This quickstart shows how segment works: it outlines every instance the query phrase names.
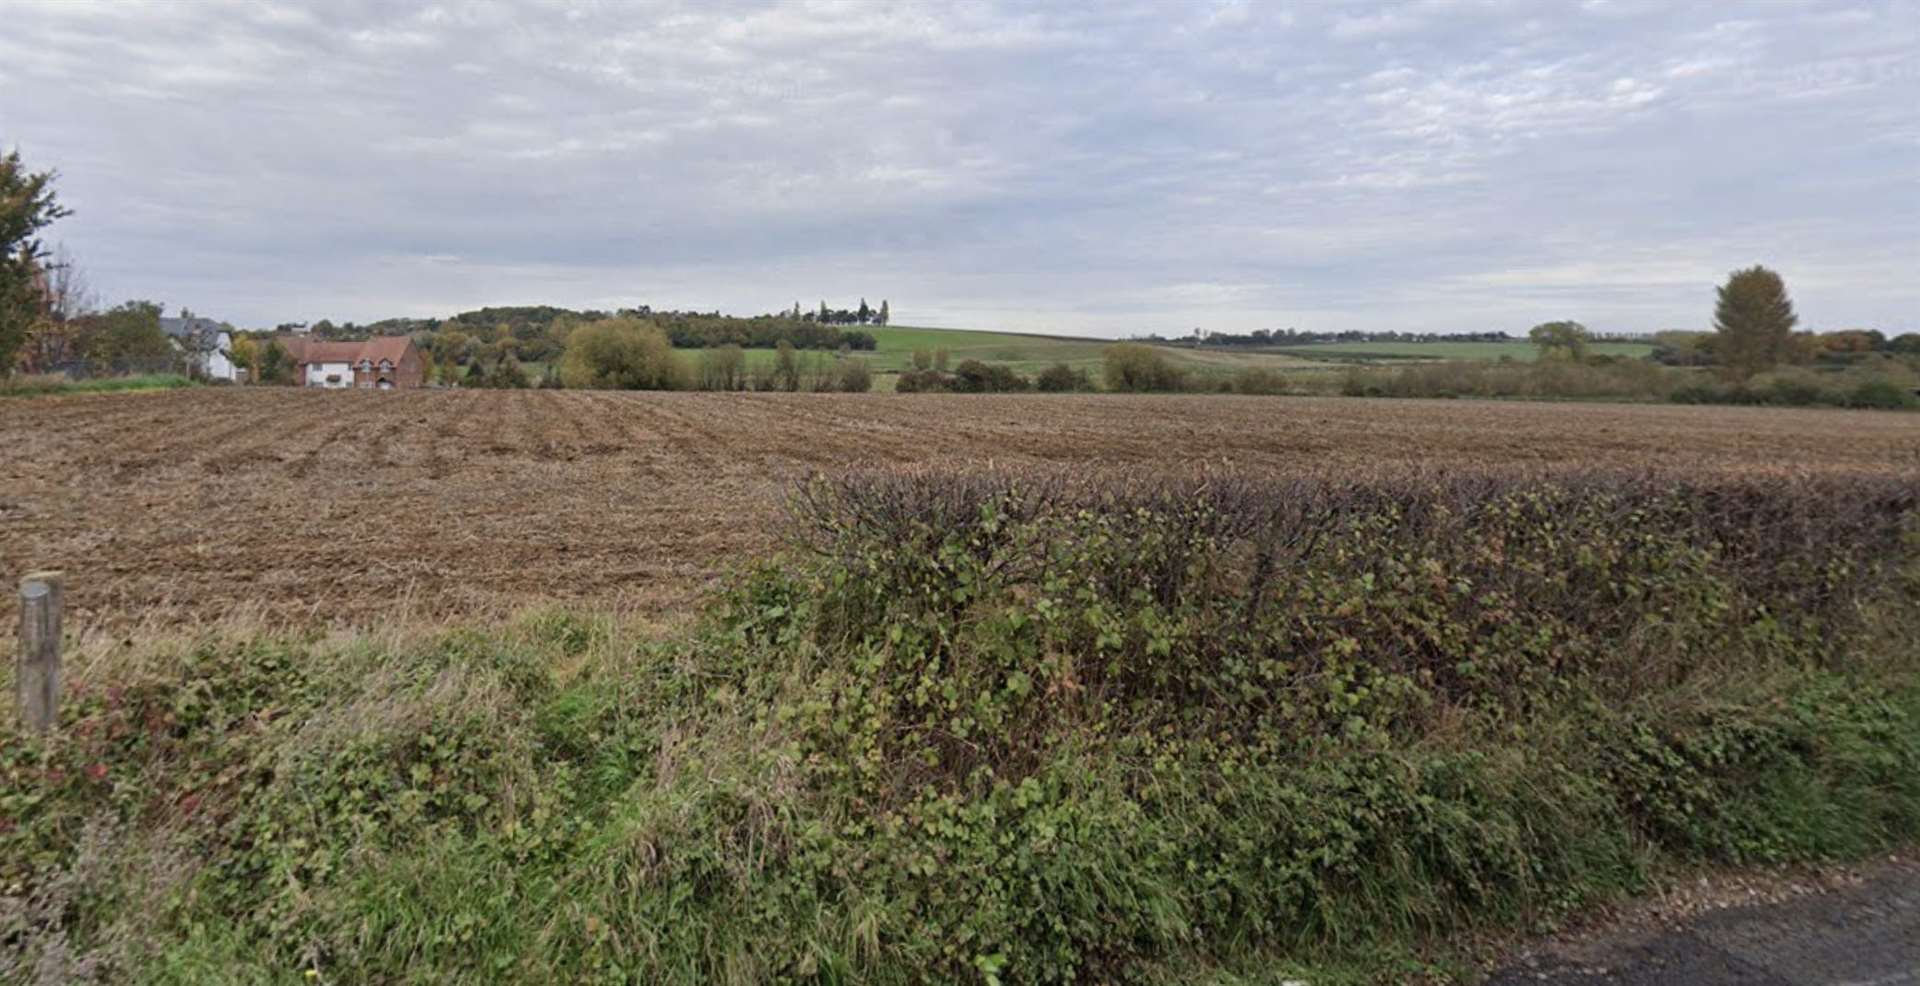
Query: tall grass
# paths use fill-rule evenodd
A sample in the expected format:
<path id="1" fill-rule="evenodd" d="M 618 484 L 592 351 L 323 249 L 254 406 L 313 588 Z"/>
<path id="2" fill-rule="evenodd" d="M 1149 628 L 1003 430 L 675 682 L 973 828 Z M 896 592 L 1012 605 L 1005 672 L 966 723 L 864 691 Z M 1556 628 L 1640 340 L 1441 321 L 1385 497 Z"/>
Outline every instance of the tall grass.
<path id="1" fill-rule="evenodd" d="M 0 376 L 0 396 L 35 396 L 181 388 L 195 386 L 195 382 L 185 376 L 176 374 L 152 374 L 75 380 L 59 374 Z"/>
<path id="2" fill-rule="evenodd" d="M 155 648 L 83 647 L 58 740 L 0 735 L 0 978 L 226 982 L 626 981 L 677 982 L 1176 981 L 1213 965 L 1262 966 L 1279 978 L 1345 970 L 1393 978 L 1382 956 L 1446 959 L 1452 939 L 1488 928 L 1530 928 L 1697 864 L 1850 857 L 1920 833 L 1920 530 L 1911 486 L 1877 479 L 1776 480 L 1602 475 L 1259 476 L 1106 484 L 1045 473 L 920 474 L 819 479 L 795 491 L 786 553 L 740 576 L 694 628 L 663 632 L 557 611 L 499 626 L 324 639 L 213 636 Z"/>

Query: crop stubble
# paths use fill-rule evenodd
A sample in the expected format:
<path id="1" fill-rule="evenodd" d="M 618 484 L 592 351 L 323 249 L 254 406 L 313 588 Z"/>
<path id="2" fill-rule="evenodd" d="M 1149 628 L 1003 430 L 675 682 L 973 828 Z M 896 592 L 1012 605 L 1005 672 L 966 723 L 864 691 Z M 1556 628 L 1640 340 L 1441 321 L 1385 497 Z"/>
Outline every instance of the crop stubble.
<path id="1" fill-rule="evenodd" d="M 451 615 L 506 610 L 545 600 L 574 600 L 667 613 L 679 610 L 726 569 L 773 546 L 782 486 L 813 468 L 1044 463 L 1131 472 L 1204 468 L 1357 469 L 1592 466 L 1920 474 L 1920 417 L 1886 413 L 1660 406 L 1184 396 L 990 396 L 551 392 L 323 392 L 275 389 L 204 390 L 0 401 L 0 575 L 56 566 L 70 572 L 72 617 L 84 625 L 200 622 L 244 612 L 275 621 L 374 626 L 401 613 Z M 11 593 L 0 618 L 13 621 Z"/>

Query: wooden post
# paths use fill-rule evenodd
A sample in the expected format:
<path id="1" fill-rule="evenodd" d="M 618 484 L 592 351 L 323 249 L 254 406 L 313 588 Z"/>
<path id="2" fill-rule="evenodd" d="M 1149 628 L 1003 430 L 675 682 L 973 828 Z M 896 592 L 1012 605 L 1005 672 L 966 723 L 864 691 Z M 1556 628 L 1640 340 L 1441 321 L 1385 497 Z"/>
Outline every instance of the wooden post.
<path id="1" fill-rule="evenodd" d="M 20 648 L 16 678 L 18 715 L 23 726 L 36 732 L 47 733 L 57 721 L 60 688 L 63 587 L 64 578 L 61 572 L 38 572 L 27 575 L 20 583 Z"/>

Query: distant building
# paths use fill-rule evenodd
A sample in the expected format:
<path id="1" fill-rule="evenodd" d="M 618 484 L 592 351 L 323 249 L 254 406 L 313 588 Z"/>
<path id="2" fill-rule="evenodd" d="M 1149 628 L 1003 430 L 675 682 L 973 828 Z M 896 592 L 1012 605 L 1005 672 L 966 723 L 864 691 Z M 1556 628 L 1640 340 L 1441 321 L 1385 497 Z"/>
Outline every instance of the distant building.
<path id="1" fill-rule="evenodd" d="M 324 388 L 405 389 L 418 388 L 424 384 L 425 362 L 411 339 L 401 336 L 378 336 L 362 341 L 325 341 L 296 337 L 280 341 L 295 362 L 295 381 L 299 386 Z"/>
<path id="2" fill-rule="evenodd" d="M 166 318 L 159 319 L 161 329 L 185 355 L 191 371 L 210 380 L 232 382 L 237 379 L 237 368 L 231 358 L 232 342 L 231 335 L 221 324 L 210 319 L 198 317 Z"/>

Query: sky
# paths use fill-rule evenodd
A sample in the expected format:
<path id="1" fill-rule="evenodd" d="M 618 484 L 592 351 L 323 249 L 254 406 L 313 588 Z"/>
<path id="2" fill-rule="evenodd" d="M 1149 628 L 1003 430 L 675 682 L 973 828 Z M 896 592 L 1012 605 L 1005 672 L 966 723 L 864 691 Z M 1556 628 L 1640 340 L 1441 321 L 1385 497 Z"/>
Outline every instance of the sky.
<path id="1" fill-rule="evenodd" d="M 1105 336 L 1270 329 L 1523 332 L 1537 322 L 1571 317 L 1603 333 L 1708 327 L 1715 285 L 1734 269 L 1761 262 L 1783 273 L 1806 327 L 1920 330 L 1920 2 L 1656 0 L 1368 3 L 1181 2 L 886 2 L 481 4 L 0 1 L 0 145 L 60 174 L 57 192 L 74 214 L 51 228 L 107 302 L 143 297 L 254 328 L 289 321 L 443 315 L 488 304 L 715 309 L 738 314 L 889 299 L 895 323 Z"/>

